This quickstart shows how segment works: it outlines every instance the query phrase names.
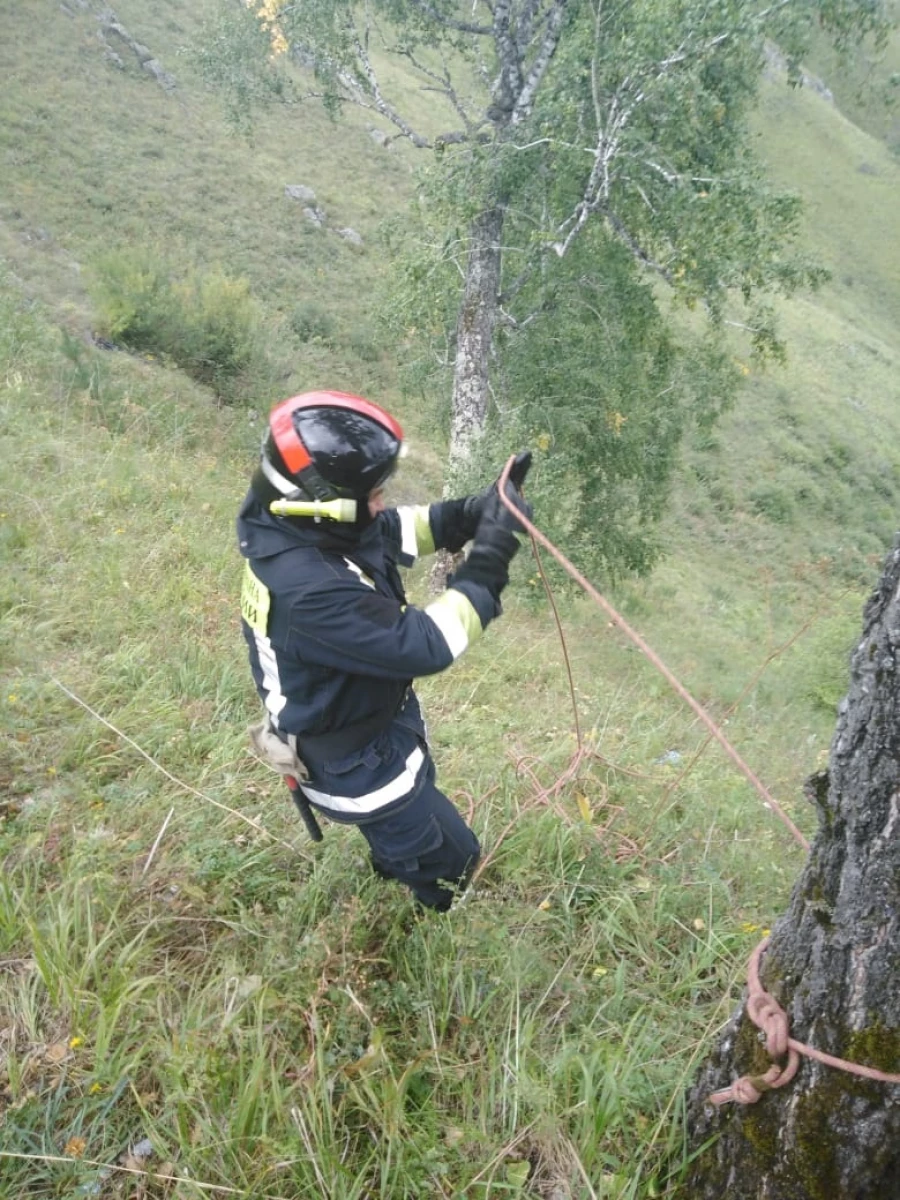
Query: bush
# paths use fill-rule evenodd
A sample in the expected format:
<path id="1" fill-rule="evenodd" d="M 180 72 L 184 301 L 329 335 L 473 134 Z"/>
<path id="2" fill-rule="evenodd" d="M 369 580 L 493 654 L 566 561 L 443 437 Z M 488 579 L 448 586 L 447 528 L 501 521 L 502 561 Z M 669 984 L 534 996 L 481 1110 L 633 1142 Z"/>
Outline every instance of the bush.
<path id="1" fill-rule="evenodd" d="M 267 349 L 262 311 L 251 294 L 247 280 L 232 278 L 220 271 L 202 272 L 194 268 L 179 276 L 170 263 L 148 249 L 115 251 L 102 257 L 94 266 L 92 290 L 102 334 L 130 349 L 165 356 L 199 382 L 210 387 L 221 401 L 232 402 L 252 391 L 268 390 L 275 372 Z"/>
<path id="2" fill-rule="evenodd" d="M 785 491 L 773 485 L 763 484 L 751 491 L 749 498 L 752 507 L 756 513 L 775 523 L 785 523 L 790 521 L 793 509 L 791 498 Z"/>
<path id="3" fill-rule="evenodd" d="M 845 613 L 822 619 L 809 638 L 800 659 L 798 677 L 802 689 L 815 708 L 832 716 L 848 689 L 850 655 L 858 635 L 858 616 L 855 612 L 851 614 Z"/>
<path id="4" fill-rule="evenodd" d="M 327 342 L 332 336 L 334 332 L 334 319 L 319 305 L 313 301 L 308 301 L 296 306 L 291 314 L 289 322 L 291 328 L 297 339 L 302 343 L 318 340 Z"/>
<path id="5" fill-rule="evenodd" d="M 381 355 L 381 348 L 376 331 L 368 325 L 354 327 L 347 341 L 349 348 L 362 362 L 371 363 L 377 362 Z"/>

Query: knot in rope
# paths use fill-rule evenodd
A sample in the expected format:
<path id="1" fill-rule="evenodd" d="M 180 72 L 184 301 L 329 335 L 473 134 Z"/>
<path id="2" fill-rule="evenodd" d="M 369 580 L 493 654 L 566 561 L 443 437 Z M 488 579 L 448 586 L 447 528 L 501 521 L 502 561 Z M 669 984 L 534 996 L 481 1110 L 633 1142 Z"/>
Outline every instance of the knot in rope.
<path id="1" fill-rule="evenodd" d="M 767 936 L 755 949 L 748 963 L 748 985 L 749 993 L 746 1010 L 752 1023 L 765 1034 L 767 1052 L 771 1058 L 778 1059 L 788 1055 L 787 1063 L 782 1066 L 775 1063 L 762 1075 L 740 1077 L 730 1086 L 711 1095 L 708 1100 L 716 1105 L 732 1102 L 743 1104 L 756 1103 L 764 1092 L 782 1087 L 792 1080 L 799 1067 L 799 1055 L 790 1038 L 787 1014 L 762 985 L 759 975 L 760 958 L 770 941 Z"/>
<path id="2" fill-rule="evenodd" d="M 746 1012 L 753 1023 L 765 1034 L 767 1051 L 772 1058 L 781 1058 L 787 1053 L 787 1061 L 783 1066 L 775 1063 L 761 1076 L 744 1076 L 734 1081 L 731 1086 L 711 1094 L 707 1100 L 715 1106 L 731 1102 L 745 1104 L 756 1103 L 764 1092 L 782 1087 L 793 1079 L 798 1069 L 801 1055 L 856 1076 L 890 1084 L 900 1084 L 900 1074 L 893 1074 L 842 1059 L 824 1052 L 790 1037 L 787 1015 L 774 998 L 765 991 L 759 976 L 759 966 L 762 955 L 769 944 L 769 938 L 765 938 L 754 950 L 748 964 L 748 997 Z"/>
<path id="3" fill-rule="evenodd" d="M 734 1081 L 730 1088 L 716 1094 L 710 1098 L 713 1103 L 720 1104 L 730 1100 L 743 1104 L 752 1104 L 757 1102 L 763 1093 L 778 1085 L 777 1079 L 781 1071 L 780 1067 L 774 1066 L 764 1075 L 756 1077 L 744 1076 Z"/>
<path id="4" fill-rule="evenodd" d="M 781 1058 L 788 1052 L 789 1028 L 787 1015 L 774 998 L 763 991 L 749 996 L 746 1012 L 755 1025 L 765 1034 L 767 1051 L 771 1058 Z"/>

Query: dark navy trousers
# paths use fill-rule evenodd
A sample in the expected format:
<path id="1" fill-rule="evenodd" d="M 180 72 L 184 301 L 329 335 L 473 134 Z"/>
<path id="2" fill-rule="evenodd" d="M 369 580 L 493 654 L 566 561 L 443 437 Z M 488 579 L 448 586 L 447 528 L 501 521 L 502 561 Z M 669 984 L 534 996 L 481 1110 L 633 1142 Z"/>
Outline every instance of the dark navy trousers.
<path id="1" fill-rule="evenodd" d="M 412 800 L 396 811 L 358 826 L 370 847 L 373 866 L 381 876 L 398 880 L 408 886 L 422 905 L 441 911 L 449 909 L 454 897 L 465 887 L 476 867 L 480 856 L 480 843 L 450 800 L 435 785 L 435 766 L 429 757 L 428 766 L 421 786 Z"/>

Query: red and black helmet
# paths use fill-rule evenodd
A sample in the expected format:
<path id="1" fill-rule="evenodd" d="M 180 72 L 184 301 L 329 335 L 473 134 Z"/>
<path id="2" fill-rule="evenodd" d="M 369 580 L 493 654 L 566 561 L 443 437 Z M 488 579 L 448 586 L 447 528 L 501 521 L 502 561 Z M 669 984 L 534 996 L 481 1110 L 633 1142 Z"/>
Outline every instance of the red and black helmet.
<path id="1" fill-rule="evenodd" d="M 299 498 L 324 501 L 342 498 L 361 500 L 383 485 L 394 469 L 402 448 L 403 432 L 397 421 L 378 405 L 361 397 L 336 391 L 317 391 L 294 396 L 275 405 L 269 414 L 269 427 L 262 446 L 260 473 L 279 497 Z"/>

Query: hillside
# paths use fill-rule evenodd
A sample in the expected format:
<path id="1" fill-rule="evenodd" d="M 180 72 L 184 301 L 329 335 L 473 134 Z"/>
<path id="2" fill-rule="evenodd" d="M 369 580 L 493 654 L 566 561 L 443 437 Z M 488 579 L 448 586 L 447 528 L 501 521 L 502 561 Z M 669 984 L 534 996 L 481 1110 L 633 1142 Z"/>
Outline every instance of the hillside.
<path id="1" fill-rule="evenodd" d="M 491 858 L 474 894 L 449 917 L 419 918 L 404 894 L 369 877 L 356 832 L 332 827 L 314 851 L 277 783 L 248 754 L 244 728 L 256 713 L 235 607 L 240 570 L 232 530 L 271 394 L 224 406 L 170 361 L 98 346 L 92 287 L 103 255 L 134 246 L 202 270 L 225 269 L 248 280 L 275 350 L 280 394 L 318 382 L 370 394 L 398 411 L 412 438 L 393 498 L 424 499 L 440 487 L 442 450 L 414 400 L 403 396 L 376 322 L 385 272 L 377 231 L 412 195 L 413 152 L 379 146 L 358 113 L 336 126 L 315 108 L 260 114 L 252 142 L 234 134 L 182 51 L 198 35 L 202 11 L 182 0 L 116 4 L 117 35 L 99 3 L 24 1 L 0 8 L 0 724 L 0 1197 L 56 1196 L 443 1197 L 640 1198 L 678 1195 L 681 1096 L 709 1040 L 741 993 L 745 955 L 782 909 L 801 860 L 797 848 L 663 682 L 585 599 L 558 595 L 587 750 L 575 778 L 564 778 L 576 744 L 561 648 L 532 563 L 522 553 L 504 617 L 452 670 L 420 686 L 443 785 L 472 820 Z M 710 435 L 689 445 L 666 532 L 668 555 L 649 579 L 625 582 L 612 598 L 710 711 L 805 832 L 813 831 L 801 781 L 824 762 L 863 599 L 896 527 L 900 482 L 900 165 L 888 145 L 810 89 L 791 91 L 768 80 L 758 120 L 760 144 L 775 179 L 805 195 L 809 245 L 834 272 L 827 288 L 782 306 L 788 365 L 749 375 L 743 398 Z M 327 220 L 319 229 L 284 188 L 310 187 Z M 425 596 L 424 575 L 413 574 L 412 599 Z"/>

